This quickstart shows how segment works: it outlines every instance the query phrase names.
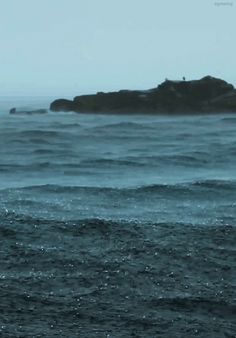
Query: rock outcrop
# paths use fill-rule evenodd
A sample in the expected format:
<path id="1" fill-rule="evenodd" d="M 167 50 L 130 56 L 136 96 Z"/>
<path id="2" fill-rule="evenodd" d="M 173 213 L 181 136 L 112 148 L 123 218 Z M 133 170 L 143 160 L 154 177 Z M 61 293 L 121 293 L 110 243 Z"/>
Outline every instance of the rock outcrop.
<path id="1" fill-rule="evenodd" d="M 46 114 L 48 111 L 45 109 L 28 110 L 18 110 L 15 108 L 11 108 L 9 112 L 10 114 L 21 115 L 37 115 Z"/>
<path id="2" fill-rule="evenodd" d="M 155 88 L 147 90 L 121 90 L 117 92 L 113 92 L 107 93 L 99 92 L 93 95 L 84 95 L 75 97 L 72 101 L 63 99 L 57 100 L 51 103 L 50 110 L 55 111 L 71 111 L 85 113 L 156 113 L 160 114 L 165 113 L 170 114 L 175 113 L 179 114 L 186 113 L 202 113 L 225 112 L 236 112 L 236 89 L 230 84 L 223 80 L 207 76 L 199 80 L 185 81 L 177 81 L 167 80 Z"/>

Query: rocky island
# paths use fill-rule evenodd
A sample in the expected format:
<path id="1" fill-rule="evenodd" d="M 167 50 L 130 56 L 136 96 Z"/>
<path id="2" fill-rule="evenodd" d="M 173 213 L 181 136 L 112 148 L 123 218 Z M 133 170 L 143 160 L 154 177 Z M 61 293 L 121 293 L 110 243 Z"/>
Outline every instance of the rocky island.
<path id="1" fill-rule="evenodd" d="M 10 114 L 15 115 L 39 115 L 46 114 L 48 112 L 47 109 L 43 109 L 29 110 L 23 109 L 25 110 L 18 110 L 15 108 L 11 108 L 9 112 Z"/>
<path id="2" fill-rule="evenodd" d="M 59 99 L 51 103 L 50 110 L 55 112 L 62 111 L 72 111 L 80 113 L 145 113 L 168 114 L 209 113 L 224 112 L 236 112 L 236 90 L 233 85 L 221 79 L 215 78 L 210 76 L 206 76 L 199 80 L 185 81 L 184 77 L 181 81 L 166 80 L 155 88 L 147 90 L 121 90 L 117 92 L 98 92 L 97 94 L 76 96 L 73 100 Z"/>

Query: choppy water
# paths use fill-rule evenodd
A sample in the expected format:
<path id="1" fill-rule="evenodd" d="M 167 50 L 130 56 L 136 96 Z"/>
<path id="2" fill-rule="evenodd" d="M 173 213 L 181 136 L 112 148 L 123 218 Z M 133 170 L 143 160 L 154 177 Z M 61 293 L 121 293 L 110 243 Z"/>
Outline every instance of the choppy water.
<path id="1" fill-rule="evenodd" d="M 224 115 L 186 117 L 125 116 L 58 114 L 51 113 L 46 116 L 8 116 L 6 102 L 1 106 L 0 144 L 0 337 L 158 337 L 165 338 L 180 337 L 236 337 L 236 226 L 236 115 Z"/>

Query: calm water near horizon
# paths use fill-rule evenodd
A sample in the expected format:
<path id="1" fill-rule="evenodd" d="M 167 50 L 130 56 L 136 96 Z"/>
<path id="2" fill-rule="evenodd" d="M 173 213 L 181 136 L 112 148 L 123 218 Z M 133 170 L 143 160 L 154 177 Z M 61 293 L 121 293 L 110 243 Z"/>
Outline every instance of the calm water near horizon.
<path id="1" fill-rule="evenodd" d="M 236 226 L 236 114 L 221 114 L 206 116 L 105 115 L 64 113 L 51 113 L 41 116 L 15 116 L 7 114 L 11 107 L 44 108 L 49 106 L 51 98 L 8 98 L 0 100 L 0 253 L 0 336 L 5 337 L 158 337 L 165 338 L 216 337 L 236 337 Z"/>

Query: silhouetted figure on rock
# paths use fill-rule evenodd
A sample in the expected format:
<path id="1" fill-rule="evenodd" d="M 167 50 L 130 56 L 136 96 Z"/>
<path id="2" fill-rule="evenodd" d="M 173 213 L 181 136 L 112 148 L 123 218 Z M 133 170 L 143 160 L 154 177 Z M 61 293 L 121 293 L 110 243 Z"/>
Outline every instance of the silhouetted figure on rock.
<path id="1" fill-rule="evenodd" d="M 11 114 L 15 114 L 16 112 L 16 108 L 11 108 L 13 109 L 10 109 L 9 113 Z"/>

